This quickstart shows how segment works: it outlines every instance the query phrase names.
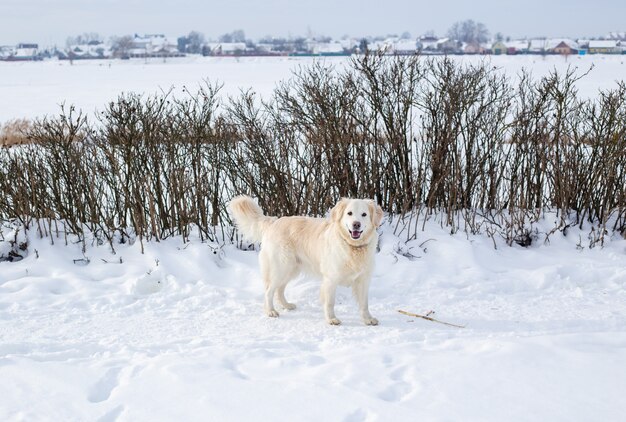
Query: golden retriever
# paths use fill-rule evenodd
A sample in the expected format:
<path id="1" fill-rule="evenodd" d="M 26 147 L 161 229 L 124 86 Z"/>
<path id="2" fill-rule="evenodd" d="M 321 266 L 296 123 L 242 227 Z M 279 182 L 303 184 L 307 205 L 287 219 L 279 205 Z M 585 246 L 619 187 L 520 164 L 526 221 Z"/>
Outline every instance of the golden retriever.
<path id="1" fill-rule="evenodd" d="M 358 302 L 361 318 L 366 325 L 378 325 L 378 320 L 371 315 L 368 308 L 368 295 L 378 238 L 377 229 L 383 217 L 383 210 L 371 200 L 342 198 L 332 209 L 329 218 L 316 218 L 296 216 L 278 218 L 266 216 L 253 199 L 247 196 L 238 196 L 229 203 L 229 210 L 239 229 L 248 240 L 262 243 L 259 256 L 260 268 L 265 286 L 265 311 L 269 317 L 279 317 L 274 305 L 274 296 L 286 310 L 295 309 L 295 305 L 285 299 L 285 289 L 288 283 L 303 271 L 317 276 L 322 279 L 321 295 L 326 321 L 333 326 L 341 324 L 334 311 L 336 289 L 338 285 L 350 286 Z"/>

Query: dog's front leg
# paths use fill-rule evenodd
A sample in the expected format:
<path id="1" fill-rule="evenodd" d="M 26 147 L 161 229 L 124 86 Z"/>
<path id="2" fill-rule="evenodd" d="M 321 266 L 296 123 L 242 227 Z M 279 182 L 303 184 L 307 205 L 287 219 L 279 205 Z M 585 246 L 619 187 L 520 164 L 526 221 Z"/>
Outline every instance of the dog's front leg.
<path id="1" fill-rule="evenodd" d="M 334 311 L 335 299 L 337 284 L 333 282 L 329 279 L 325 278 L 322 284 L 321 292 L 325 316 L 327 322 L 332 325 L 337 325 L 341 324 L 341 320 L 337 319 Z"/>
<path id="2" fill-rule="evenodd" d="M 279 316 L 279 314 L 274 307 L 273 299 L 276 289 L 271 283 L 266 287 L 265 298 L 265 310 L 266 314 L 270 317 L 274 317 L 274 318 Z"/>
<path id="3" fill-rule="evenodd" d="M 368 308 L 369 282 L 370 282 L 369 278 L 361 278 L 355 282 L 352 287 L 354 295 L 358 301 L 360 314 L 363 321 L 366 325 L 378 325 L 378 320 L 371 315 Z"/>

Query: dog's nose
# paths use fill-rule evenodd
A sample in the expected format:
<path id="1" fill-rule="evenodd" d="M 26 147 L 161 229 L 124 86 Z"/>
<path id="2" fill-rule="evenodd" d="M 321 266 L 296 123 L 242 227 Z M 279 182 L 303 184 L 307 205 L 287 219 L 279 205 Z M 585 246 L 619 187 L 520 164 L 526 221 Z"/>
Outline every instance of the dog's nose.
<path id="1" fill-rule="evenodd" d="M 361 227 L 361 223 L 357 221 L 354 221 L 352 225 L 354 230 L 359 230 Z"/>

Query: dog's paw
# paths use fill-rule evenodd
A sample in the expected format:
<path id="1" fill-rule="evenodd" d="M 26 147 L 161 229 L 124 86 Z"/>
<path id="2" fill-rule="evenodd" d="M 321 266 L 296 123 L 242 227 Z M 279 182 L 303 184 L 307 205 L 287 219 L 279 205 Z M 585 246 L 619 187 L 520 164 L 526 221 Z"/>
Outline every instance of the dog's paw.
<path id="1" fill-rule="evenodd" d="M 279 314 L 275 309 L 271 309 L 273 310 L 266 311 L 267 315 L 270 317 L 275 318 L 279 316 Z"/>
<path id="2" fill-rule="evenodd" d="M 372 317 L 368 317 L 370 318 L 365 318 L 364 321 L 365 325 L 367 325 L 374 326 L 379 324 L 379 322 L 376 318 Z"/>
<path id="3" fill-rule="evenodd" d="M 283 304 L 284 309 L 288 310 L 292 310 L 296 309 L 296 305 L 292 303 L 287 303 Z"/>
<path id="4" fill-rule="evenodd" d="M 341 321 L 339 319 L 335 318 L 331 318 L 326 321 L 331 325 L 340 325 L 341 323 Z"/>

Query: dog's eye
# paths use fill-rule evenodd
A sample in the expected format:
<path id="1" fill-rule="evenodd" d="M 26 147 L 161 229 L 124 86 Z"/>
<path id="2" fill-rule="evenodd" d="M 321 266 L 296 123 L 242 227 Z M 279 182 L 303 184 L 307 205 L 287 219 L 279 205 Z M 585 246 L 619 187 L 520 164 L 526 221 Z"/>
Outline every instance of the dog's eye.
<path id="1" fill-rule="evenodd" d="M 351 212 L 350 210 L 347 214 L 347 215 L 352 216 L 353 214 L 352 210 Z"/>
<path id="2" fill-rule="evenodd" d="M 368 214 L 364 213 L 363 212 L 362 217 L 366 217 L 367 215 Z"/>

